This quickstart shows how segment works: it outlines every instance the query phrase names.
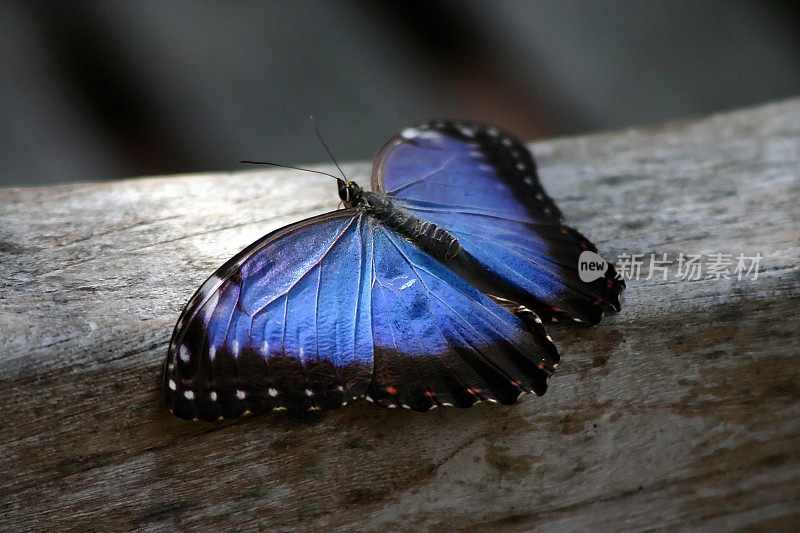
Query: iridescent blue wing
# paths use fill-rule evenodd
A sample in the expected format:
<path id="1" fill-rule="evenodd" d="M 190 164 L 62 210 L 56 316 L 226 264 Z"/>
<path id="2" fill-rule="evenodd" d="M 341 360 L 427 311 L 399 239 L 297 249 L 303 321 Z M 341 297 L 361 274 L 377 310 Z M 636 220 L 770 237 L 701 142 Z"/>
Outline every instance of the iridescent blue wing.
<path id="1" fill-rule="evenodd" d="M 423 219 L 441 226 L 459 240 L 464 253 L 447 265 L 486 293 L 504 301 L 531 309 L 545 319 L 569 318 L 596 324 L 606 312 L 620 310 L 619 296 L 625 283 L 616 279 L 616 271 L 611 264 L 604 277 L 588 283 L 581 281 L 578 271 L 578 258 L 584 250 L 596 252 L 596 247 L 577 231 L 564 225 L 560 211 L 541 186 L 531 154 L 523 144 L 497 129 L 474 124 L 440 121 L 409 128 L 382 148 L 375 160 L 372 175 L 372 190 L 384 192 L 397 205 Z"/>
<path id="2" fill-rule="evenodd" d="M 348 399 L 365 394 L 371 382 L 373 359 L 369 298 L 372 270 L 362 233 L 363 214 L 359 209 L 329 213 L 282 228 L 260 239 L 232 258 L 204 283 L 190 300 L 177 322 L 170 345 L 164 376 L 164 387 L 167 406 L 180 418 L 213 420 L 278 409 L 300 410 L 336 407 Z"/>
<path id="3" fill-rule="evenodd" d="M 559 356 L 543 329 L 528 331 L 520 319 L 512 315 L 362 209 L 347 209 L 303 221 L 267 235 L 224 264 L 193 296 L 176 325 L 166 362 L 164 385 L 167 404 L 181 418 L 212 420 L 283 408 L 295 411 L 334 408 L 353 398 L 365 396 L 385 406 L 405 406 L 419 411 L 446 404 L 469 406 L 483 399 L 511 403 L 523 392 L 543 393 Z"/>
<path id="4" fill-rule="evenodd" d="M 386 226 L 376 224 L 374 232 L 374 268 L 372 288 L 372 325 L 375 350 L 374 379 L 369 392 L 371 398 L 386 406 L 405 406 L 417 410 L 427 410 L 439 405 L 471 406 L 481 400 L 512 403 L 525 391 L 541 395 L 546 391 L 548 379 L 559 359 L 555 346 L 539 324 L 531 330 L 516 316 L 502 308 L 443 265 Z"/>

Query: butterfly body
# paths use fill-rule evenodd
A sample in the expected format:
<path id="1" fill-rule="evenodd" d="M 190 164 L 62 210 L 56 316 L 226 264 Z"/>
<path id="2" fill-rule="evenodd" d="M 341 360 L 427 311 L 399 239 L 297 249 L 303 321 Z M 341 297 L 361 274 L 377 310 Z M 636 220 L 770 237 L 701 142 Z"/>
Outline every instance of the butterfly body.
<path id="1" fill-rule="evenodd" d="M 613 269 L 597 284 L 583 284 L 576 278 L 577 257 L 583 249 L 596 249 L 578 233 L 560 224 L 560 212 L 540 188 L 531 156 L 520 143 L 492 128 L 452 123 L 428 124 L 406 131 L 378 153 L 369 192 L 351 181 L 339 180 L 339 195 L 346 208 L 309 219 L 268 234 L 225 263 L 191 298 L 176 325 L 165 366 L 164 387 L 168 407 L 181 418 L 212 420 L 278 409 L 297 411 L 334 408 L 361 396 L 387 407 L 404 407 L 424 411 L 440 405 L 470 406 L 482 400 L 513 403 L 522 392 L 543 393 L 560 357 L 539 319 L 565 316 L 594 323 L 605 311 L 618 309 L 622 283 L 613 279 Z"/>
<path id="2" fill-rule="evenodd" d="M 366 211 L 388 226 L 408 239 L 430 255 L 441 261 L 448 261 L 454 258 L 460 251 L 460 246 L 457 239 L 440 226 L 417 217 L 392 203 L 385 194 L 366 191 L 361 193 L 357 205 L 364 207 Z"/>

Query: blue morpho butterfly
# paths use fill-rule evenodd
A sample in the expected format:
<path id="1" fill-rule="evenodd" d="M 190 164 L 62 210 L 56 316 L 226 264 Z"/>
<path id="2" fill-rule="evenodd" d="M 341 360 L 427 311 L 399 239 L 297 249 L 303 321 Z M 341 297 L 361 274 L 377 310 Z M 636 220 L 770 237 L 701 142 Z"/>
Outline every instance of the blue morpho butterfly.
<path id="1" fill-rule="evenodd" d="M 597 250 L 582 234 L 562 224 L 561 212 L 540 186 L 532 156 L 522 143 L 497 129 L 476 124 L 436 121 L 405 130 L 381 149 L 374 162 L 369 192 L 351 181 L 338 180 L 338 191 L 345 208 L 300 221 L 266 235 L 229 260 L 198 289 L 181 314 L 170 342 L 164 377 L 165 402 L 174 414 L 185 419 L 214 420 L 279 409 L 298 411 L 335 408 L 361 396 L 385 407 L 405 407 L 423 412 L 440 405 L 469 407 L 483 400 L 511 404 L 527 391 L 542 395 L 560 358 L 541 321 L 567 319 L 596 324 L 606 312 L 619 310 L 623 283 L 611 265 L 603 277 L 587 284 L 578 277 L 578 256 L 585 250 Z"/>

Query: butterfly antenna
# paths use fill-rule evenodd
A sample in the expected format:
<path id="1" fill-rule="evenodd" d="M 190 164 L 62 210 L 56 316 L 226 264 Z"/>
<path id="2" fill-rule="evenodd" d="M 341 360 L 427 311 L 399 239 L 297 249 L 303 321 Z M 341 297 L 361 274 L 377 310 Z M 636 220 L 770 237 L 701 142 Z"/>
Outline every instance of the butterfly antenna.
<path id="1" fill-rule="evenodd" d="M 273 166 L 284 168 L 297 170 L 314 173 L 325 175 L 333 178 L 339 180 L 337 176 L 324 172 L 300 167 L 280 164 L 276 163 L 263 161 L 258 161 L 244 160 L 238 163 L 243 164 L 268 165 Z"/>
<path id="2" fill-rule="evenodd" d="M 345 182 L 348 182 L 347 178 L 327 145 L 324 140 L 318 128 L 313 116 L 310 116 L 310 120 L 321 143 L 331 159 L 343 177 Z"/>

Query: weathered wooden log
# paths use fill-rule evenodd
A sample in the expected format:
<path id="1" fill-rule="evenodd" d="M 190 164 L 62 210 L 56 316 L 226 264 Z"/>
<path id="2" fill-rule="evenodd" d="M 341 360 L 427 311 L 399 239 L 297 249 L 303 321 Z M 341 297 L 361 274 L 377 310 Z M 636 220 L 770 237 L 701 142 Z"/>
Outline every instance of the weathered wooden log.
<path id="1" fill-rule="evenodd" d="M 161 371 L 172 327 L 187 298 L 216 267 L 257 237 L 277 227 L 336 207 L 338 200 L 332 180 L 289 171 L 265 170 L 0 190 L 0 530 L 165 528 L 402 530 L 407 529 L 622 529 L 668 527 L 799 529 L 800 521 L 800 98 L 691 122 L 533 143 L 543 183 L 573 225 L 592 239 L 607 258 L 643 254 L 642 276 L 628 281 L 622 312 L 591 328 L 556 323 L 548 328 L 563 356 L 546 396 L 527 397 L 515 406 L 481 405 L 468 410 L 440 409 L 425 414 L 380 408 L 362 401 L 306 421 L 277 414 L 218 424 L 183 422 L 162 408 Z M 684 279 L 680 254 L 702 256 L 701 279 Z M 737 279 L 737 255 L 761 258 L 758 271 Z M 660 269 L 647 280 L 650 254 L 667 254 L 667 280 Z M 730 254 L 729 278 L 714 279 L 715 254 Z M 344 166 L 357 181 L 368 182 L 368 163 Z"/>

